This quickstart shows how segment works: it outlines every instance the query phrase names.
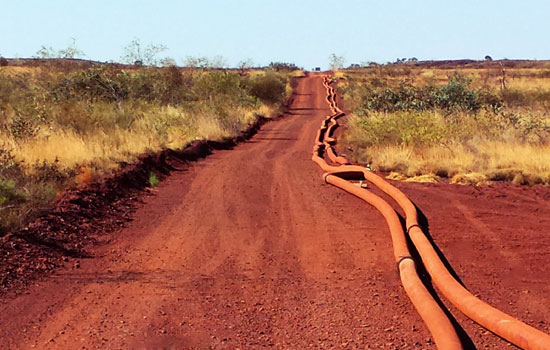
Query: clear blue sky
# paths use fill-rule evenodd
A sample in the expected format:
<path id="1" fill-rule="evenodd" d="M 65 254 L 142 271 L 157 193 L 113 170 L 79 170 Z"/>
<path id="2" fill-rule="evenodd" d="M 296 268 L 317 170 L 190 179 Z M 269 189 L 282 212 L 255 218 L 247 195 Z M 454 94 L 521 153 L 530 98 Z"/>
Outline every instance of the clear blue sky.
<path id="1" fill-rule="evenodd" d="M 136 37 L 144 44 L 165 44 L 169 49 L 162 55 L 174 58 L 180 64 L 186 56 L 224 56 L 231 66 L 250 57 L 255 64 L 263 65 L 273 61 L 293 62 L 308 69 L 315 66 L 327 67 L 329 54 L 335 53 L 344 57 L 346 64 L 368 61 L 384 62 L 393 61 L 398 57 L 416 57 L 421 60 L 466 58 L 481 59 L 487 54 L 495 58 L 550 59 L 550 48 L 548 36 L 550 32 L 550 1 L 473 0 L 451 1 L 438 0 L 416 1 L 397 0 L 385 1 L 333 0 L 329 1 L 209 0 L 179 1 L 157 0 L 91 0 L 87 1 L 51 0 L 0 0 L 0 55 L 7 57 L 31 57 L 43 45 L 63 49 L 75 38 L 77 46 L 86 54 L 85 58 L 104 61 L 119 60 L 123 53 L 123 47 Z"/>

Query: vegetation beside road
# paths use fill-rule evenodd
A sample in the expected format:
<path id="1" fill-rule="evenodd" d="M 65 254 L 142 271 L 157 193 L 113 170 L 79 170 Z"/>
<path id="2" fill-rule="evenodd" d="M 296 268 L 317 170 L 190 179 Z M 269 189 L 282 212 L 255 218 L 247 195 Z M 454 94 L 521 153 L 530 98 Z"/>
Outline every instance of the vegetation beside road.
<path id="1" fill-rule="evenodd" d="M 370 164 L 373 168 L 391 173 L 392 178 L 434 182 L 441 178 L 450 178 L 453 183 L 483 184 L 491 181 L 508 180 L 520 184 L 550 183 L 550 67 L 542 63 L 516 67 L 507 67 L 495 62 L 486 62 L 474 67 L 426 67 L 413 64 L 393 64 L 357 69 L 340 70 L 335 76 L 339 79 L 338 88 L 343 96 L 346 108 L 353 112 L 349 117 L 344 141 L 353 159 Z"/>
<path id="2" fill-rule="evenodd" d="M 220 140 L 233 137 L 253 123 L 258 116 L 270 117 L 280 113 L 283 103 L 291 94 L 290 77 L 296 73 L 289 69 L 237 70 L 182 69 L 177 67 L 143 67 L 100 64 L 84 66 L 61 61 L 48 62 L 34 66 L 5 66 L 0 69 L 0 235 L 20 227 L 50 208 L 56 197 L 67 188 L 93 181 L 117 171 L 122 163 L 132 163 L 142 155 L 166 149 L 180 149 L 196 139 Z"/>

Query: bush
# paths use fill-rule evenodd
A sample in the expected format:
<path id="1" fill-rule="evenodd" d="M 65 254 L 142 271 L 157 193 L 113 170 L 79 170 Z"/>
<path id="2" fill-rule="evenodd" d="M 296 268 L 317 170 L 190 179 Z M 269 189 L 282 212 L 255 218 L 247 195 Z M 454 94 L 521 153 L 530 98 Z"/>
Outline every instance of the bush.
<path id="1" fill-rule="evenodd" d="M 280 77 L 272 73 L 269 72 L 264 75 L 259 75 L 249 79 L 246 83 L 251 95 L 257 97 L 263 102 L 269 104 L 273 104 L 277 103 L 281 101 L 285 93 L 286 84 Z"/>
<path id="2" fill-rule="evenodd" d="M 106 66 L 92 68 L 72 74 L 60 81 L 54 88 L 52 92 L 53 96 L 58 100 L 75 98 L 76 99 L 85 99 L 93 101 L 104 100 L 114 102 L 124 100 L 129 94 L 128 87 L 124 82 L 128 80 L 126 74 L 118 69 L 111 68 Z"/>
<path id="3" fill-rule="evenodd" d="M 401 111 L 393 113 L 374 113 L 367 118 L 359 117 L 351 121 L 351 129 L 360 128 L 358 132 L 361 136 L 360 142 L 366 146 L 381 145 L 410 145 L 415 146 L 431 144 L 443 140 L 446 135 L 446 129 L 444 124 L 436 114 L 432 113 L 413 111 Z"/>
<path id="4" fill-rule="evenodd" d="M 488 91 L 474 90 L 469 87 L 469 80 L 457 74 L 446 84 L 440 87 L 430 86 L 417 87 L 405 82 L 401 82 L 397 88 L 386 87 L 386 83 L 376 80 L 371 82 L 372 88 L 363 89 L 363 103 L 359 110 L 360 114 L 370 111 L 392 112 L 399 111 L 423 111 L 437 108 L 443 110 L 450 112 L 455 111 L 469 111 L 474 112 L 485 106 L 495 109 L 501 108 L 501 99 L 497 96 Z"/>
<path id="5" fill-rule="evenodd" d="M 16 186 L 15 181 L 11 180 L 0 180 L 0 205 L 7 203 L 20 203 L 25 201 L 26 197 L 24 193 L 17 190 Z"/>
<path id="6" fill-rule="evenodd" d="M 268 67 L 269 68 L 274 70 L 278 72 L 281 71 L 290 71 L 299 70 L 300 68 L 293 63 L 277 62 L 271 62 Z"/>
<path id="7" fill-rule="evenodd" d="M 403 83 L 396 89 L 386 88 L 382 90 L 373 90 L 364 97 L 363 109 L 386 112 L 405 111 L 422 111 L 428 109 L 434 108 L 434 103 L 432 97 L 432 88 L 417 88 Z"/>
<path id="8" fill-rule="evenodd" d="M 455 110 L 476 111 L 481 108 L 481 100 L 479 92 L 471 89 L 469 87 L 470 80 L 456 73 L 453 78 L 450 79 L 449 83 L 435 90 L 434 98 L 434 102 L 437 107 L 447 110 Z"/>
<path id="9" fill-rule="evenodd" d="M 179 105 L 184 101 L 192 99 L 191 92 L 193 84 L 193 77 L 189 74 L 184 74 L 175 66 L 163 68 L 145 68 L 135 72 L 126 72 L 117 68 L 106 66 L 92 68 L 72 74 L 62 80 L 53 88 L 52 95 L 58 100 L 78 99 L 80 100 L 118 102 L 128 99 L 141 99 L 149 102 L 156 101 L 164 105 Z"/>
<path id="10" fill-rule="evenodd" d="M 193 85 L 193 78 L 191 74 L 183 74 L 176 66 L 170 66 L 159 71 L 157 83 L 154 87 L 153 95 L 161 104 L 177 106 L 183 102 L 193 100 L 194 98 L 191 93 Z"/>
<path id="11" fill-rule="evenodd" d="M 206 101 L 209 105 L 217 110 L 224 109 L 230 106 L 250 106 L 254 105 L 254 97 L 249 95 L 242 82 L 242 77 L 235 73 L 220 71 L 210 71 L 202 73 L 195 83 L 192 89 L 195 98 L 199 100 Z"/>

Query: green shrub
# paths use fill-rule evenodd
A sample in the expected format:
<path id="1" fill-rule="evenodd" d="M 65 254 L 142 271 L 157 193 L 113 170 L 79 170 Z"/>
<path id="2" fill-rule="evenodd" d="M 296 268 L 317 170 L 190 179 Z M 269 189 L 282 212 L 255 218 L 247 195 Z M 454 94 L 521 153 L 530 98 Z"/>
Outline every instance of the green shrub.
<path id="1" fill-rule="evenodd" d="M 286 85 L 281 77 L 271 72 L 267 72 L 266 74 L 258 75 L 247 80 L 246 85 L 249 90 L 251 95 L 257 97 L 263 102 L 269 104 L 274 104 L 280 102 L 283 97 L 285 93 L 285 89 Z"/>
<path id="2" fill-rule="evenodd" d="M 455 76 L 446 84 L 435 90 L 434 99 L 435 105 L 441 109 L 450 110 L 458 110 L 456 109 L 474 111 L 478 110 L 481 106 L 480 96 L 478 91 L 472 90 L 468 87 L 470 80 L 456 73 Z"/>
<path id="3" fill-rule="evenodd" d="M 160 181 L 156 175 L 155 173 L 151 172 L 149 174 L 149 184 L 152 188 L 153 187 L 157 186 L 160 182 Z"/>
<path id="4" fill-rule="evenodd" d="M 16 184 L 14 180 L 9 180 L 5 181 L 0 179 L 0 205 L 3 205 L 7 203 L 18 203 L 26 201 L 26 194 L 16 189 Z"/>
<path id="5" fill-rule="evenodd" d="M 423 111 L 437 108 L 448 112 L 457 111 L 467 111 L 474 112 L 485 106 L 495 109 L 499 108 L 501 104 L 500 98 L 488 91 L 474 90 L 469 87 L 470 81 L 466 78 L 456 73 L 447 84 L 438 87 L 430 85 L 418 87 L 406 82 L 401 82 L 397 88 L 387 87 L 386 82 L 375 80 L 371 81 L 371 86 L 363 89 L 363 102 L 358 114 L 363 114 L 369 111 L 394 112 L 397 111 Z"/>
<path id="6" fill-rule="evenodd" d="M 171 66 L 161 70 L 159 80 L 163 84 L 159 84 L 159 88 L 155 92 L 158 97 L 158 99 L 162 104 L 178 106 L 184 101 L 192 100 L 191 90 L 193 85 L 193 77 L 189 74 L 183 74 L 176 66 Z"/>
<path id="7" fill-rule="evenodd" d="M 237 74 L 231 72 L 217 71 L 209 71 L 201 74 L 195 82 L 193 86 L 192 91 L 196 99 L 204 101 L 216 110 L 220 110 L 230 106 L 251 106 L 255 104 L 255 100 L 244 87 L 242 83 L 242 78 Z"/>
<path id="8" fill-rule="evenodd" d="M 129 94 L 128 85 L 123 83 L 128 80 L 127 74 L 120 70 L 106 66 L 101 66 L 74 73 L 63 79 L 55 86 L 52 92 L 53 97 L 58 100 L 69 99 L 84 99 L 93 101 L 104 100 L 113 102 L 120 101 L 126 98 Z"/>
<path id="9" fill-rule="evenodd" d="M 53 88 L 52 94 L 56 100 L 60 101 L 72 99 L 91 101 L 97 101 L 118 102 L 129 99 L 139 99 L 151 102 L 157 102 L 163 105 L 179 105 L 183 102 L 195 99 L 191 93 L 193 85 L 193 78 L 191 74 L 184 74 L 175 66 L 163 68 L 144 68 L 134 72 L 127 72 L 117 68 L 106 65 L 99 67 L 95 67 L 82 71 L 74 73 L 63 79 Z"/>
<path id="10" fill-rule="evenodd" d="M 374 113 L 367 117 L 359 117 L 352 126 L 352 128 L 360 127 L 361 143 L 368 146 L 377 145 L 406 145 L 419 146 L 441 141 L 445 138 L 447 132 L 444 124 L 438 116 L 433 113 L 413 111 L 401 111 L 393 113 Z"/>
<path id="11" fill-rule="evenodd" d="M 405 83 L 401 83 L 397 89 L 387 88 L 380 90 L 373 90 L 364 96 L 363 109 L 386 112 L 403 111 L 421 111 L 434 108 L 434 102 L 432 96 L 432 87 L 421 88 L 417 88 Z"/>
<path id="12" fill-rule="evenodd" d="M 156 102 L 165 105 L 179 105 L 184 101 L 192 100 L 190 93 L 193 82 L 193 77 L 189 74 L 183 74 L 176 66 L 171 66 L 164 68 L 145 68 L 141 69 L 136 72 L 128 73 L 121 72 L 116 77 L 127 90 L 127 98 L 134 99 L 138 99 L 150 102 Z"/>
<path id="13" fill-rule="evenodd" d="M 271 62 L 268 67 L 269 68 L 274 70 L 278 72 L 281 71 L 292 71 L 301 69 L 293 63 L 279 62 Z"/>

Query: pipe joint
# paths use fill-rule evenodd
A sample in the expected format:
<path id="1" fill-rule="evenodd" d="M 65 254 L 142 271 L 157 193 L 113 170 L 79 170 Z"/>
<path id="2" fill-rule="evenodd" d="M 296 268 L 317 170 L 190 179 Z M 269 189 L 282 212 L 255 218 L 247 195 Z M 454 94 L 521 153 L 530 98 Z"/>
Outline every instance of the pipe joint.
<path id="1" fill-rule="evenodd" d="M 418 227 L 422 232 L 423 230 L 423 228 L 418 224 L 413 224 L 408 227 L 406 233 L 407 231 L 407 235 L 409 235 L 410 234 L 410 230 L 415 227 Z"/>
<path id="2" fill-rule="evenodd" d="M 398 258 L 396 263 L 398 268 L 399 268 L 399 265 L 405 260 L 409 259 L 413 261 L 414 263 L 414 260 L 412 256 L 408 255 L 402 255 L 404 256 L 399 256 L 399 258 Z"/>

